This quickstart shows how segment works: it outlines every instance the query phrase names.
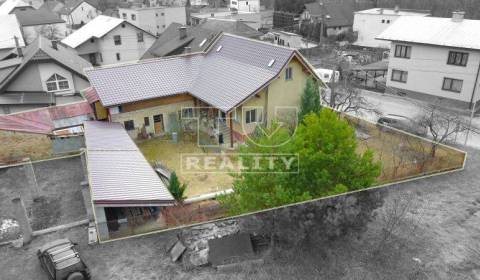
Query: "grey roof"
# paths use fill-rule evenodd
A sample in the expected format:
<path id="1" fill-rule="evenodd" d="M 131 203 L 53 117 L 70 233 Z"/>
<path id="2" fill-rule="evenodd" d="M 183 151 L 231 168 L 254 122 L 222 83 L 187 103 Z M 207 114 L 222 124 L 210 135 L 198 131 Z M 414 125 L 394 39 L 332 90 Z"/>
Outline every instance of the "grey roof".
<path id="1" fill-rule="evenodd" d="M 353 25 L 354 11 L 361 9 L 371 8 L 372 6 L 369 2 L 362 3 L 358 3 L 354 0 L 345 0 L 343 1 L 325 1 L 321 4 L 318 2 L 309 3 L 305 4 L 305 9 L 308 10 L 311 15 L 317 17 L 325 15 L 325 25 L 329 27 L 345 26 L 349 26 Z"/>
<path id="2" fill-rule="evenodd" d="M 49 40 L 41 36 L 40 36 L 23 50 L 23 57 L 18 57 L 4 60 L 0 62 L 0 93 L 4 91 L 6 87 L 29 62 L 35 61 L 52 60 L 80 76 L 86 78 L 83 72 L 84 67 L 85 68 L 91 67 L 91 63 L 82 58 L 72 49 L 57 43 L 57 49 L 53 48 Z"/>
<path id="3" fill-rule="evenodd" d="M 21 26 L 30 26 L 41 25 L 61 23 L 65 23 L 65 21 L 58 16 L 53 12 L 46 9 L 39 9 L 37 10 L 17 10 L 15 13 L 19 22 Z"/>
<path id="4" fill-rule="evenodd" d="M 85 72 L 98 95 L 102 104 L 107 107 L 159 97 L 174 95 L 181 93 L 189 93 L 201 100 L 224 111 L 229 111 L 256 92 L 260 90 L 276 77 L 292 57 L 296 55 L 302 60 L 302 56 L 293 49 L 278 46 L 229 34 L 223 34 L 206 53 L 198 53 L 189 55 L 143 61 L 131 64 L 115 65 L 109 67 L 89 69 Z M 270 60 L 276 60 L 272 67 L 268 67 Z M 221 46 L 221 51 L 216 50 Z"/>
<path id="5" fill-rule="evenodd" d="M 87 151 L 87 163 L 92 199 L 95 205 L 114 206 L 164 206 L 173 205 L 174 199 L 167 188 L 136 146 L 121 124 L 107 122 L 89 121 L 84 123 L 85 136 Z"/>
<path id="6" fill-rule="evenodd" d="M 145 53 L 141 59 L 181 54 L 185 52 L 185 47 L 190 47 L 190 51 L 193 52 L 205 51 L 216 39 L 222 32 L 250 38 L 259 38 L 262 34 L 249 26 L 243 22 L 225 21 L 221 21 L 211 20 L 192 27 L 187 27 L 187 36 L 181 40 L 180 37 L 179 28 L 183 26 L 178 23 L 172 23 L 167 28 Z M 200 45 L 205 39 L 207 41 L 202 45 Z"/>

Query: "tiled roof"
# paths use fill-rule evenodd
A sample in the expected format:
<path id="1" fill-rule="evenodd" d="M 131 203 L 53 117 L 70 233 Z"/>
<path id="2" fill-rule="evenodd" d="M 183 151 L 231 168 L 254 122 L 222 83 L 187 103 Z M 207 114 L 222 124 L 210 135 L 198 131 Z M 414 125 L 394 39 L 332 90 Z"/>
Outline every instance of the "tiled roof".
<path id="1" fill-rule="evenodd" d="M 55 130 L 55 121 L 81 116 L 85 116 L 93 113 L 91 108 L 87 102 L 83 101 L 83 102 L 69 104 L 49 107 L 13 114 L 0 116 L 0 130 L 5 130 L 33 133 L 46 134 L 51 133 L 54 128 Z M 80 122 L 75 125 L 81 124 Z"/>
<path id="2" fill-rule="evenodd" d="M 15 12 L 16 15 L 21 26 L 27 26 L 40 25 L 60 23 L 66 22 L 58 16 L 52 12 L 46 9 L 40 9 L 38 10 L 29 10 L 19 11 Z"/>
<path id="3" fill-rule="evenodd" d="M 107 107 L 148 99 L 184 93 L 189 93 L 207 103 L 225 111 L 229 111 L 267 84 L 276 77 L 291 58 L 295 55 L 303 59 L 295 50 L 263 42 L 227 34 L 223 34 L 213 45 L 207 53 L 198 53 L 189 55 L 157 59 L 135 63 L 86 70 L 86 74 L 97 93 L 102 104 Z M 269 63 L 273 60 L 273 65 L 269 68 Z"/>
<path id="4" fill-rule="evenodd" d="M 400 41 L 434 45 L 472 49 L 480 50 L 480 20 L 471 20 L 465 19 L 459 22 L 452 21 L 452 18 L 426 17 L 400 17 L 389 27 L 382 33 L 376 37 L 377 39 L 393 41 Z"/>
<path id="5" fill-rule="evenodd" d="M 173 205 L 174 199 L 167 188 L 136 146 L 121 124 L 106 122 L 90 121 L 84 123 L 85 136 L 87 151 L 87 164 L 93 204 L 102 205 L 131 206 L 164 206 Z"/>

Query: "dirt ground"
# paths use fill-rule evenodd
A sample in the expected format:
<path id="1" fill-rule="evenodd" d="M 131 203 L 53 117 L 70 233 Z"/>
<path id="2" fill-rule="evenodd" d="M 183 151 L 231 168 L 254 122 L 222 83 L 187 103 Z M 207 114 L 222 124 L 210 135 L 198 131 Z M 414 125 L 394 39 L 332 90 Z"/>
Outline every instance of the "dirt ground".
<path id="1" fill-rule="evenodd" d="M 165 247 L 168 241 L 176 232 L 161 233 L 93 246 L 86 245 L 87 230 L 84 226 L 35 238 L 31 244 L 21 249 L 16 249 L 9 247 L 0 247 L 0 276 L 1 280 L 28 279 L 46 280 L 35 256 L 35 250 L 46 241 L 62 237 L 68 237 L 79 244 L 80 252 L 91 269 L 94 279 L 223 279 L 227 280 L 248 279 L 409 279 L 480 280 L 480 191 L 479 187 L 480 175 L 480 150 L 467 150 L 469 154 L 466 169 L 463 171 L 390 186 L 383 206 L 377 210 L 376 216 L 368 225 L 366 231 L 354 236 L 346 236 L 324 243 L 312 241 L 296 248 L 283 248 L 271 259 L 267 259 L 265 265 L 256 269 L 245 269 L 237 273 L 219 273 L 208 267 L 186 272 L 181 265 L 172 263 L 165 254 Z M 388 218 L 391 213 L 405 213 L 393 223 Z"/>
<path id="2" fill-rule="evenodd" d="M 0 219 L 10 218 L 14 218 L 14 214 L 11 205 L 11 200 L 16 197 L 21 196 L 27 209 L 33 230 L 37 230 L 85 219 L 86 215 L 80 184 L 83 180 L 82 167 L 79 156 L 69 158 L 33 163 L 33 168 L 38 186 L 39 197 L 34 200 L 33 192 L 26 175 L 26 168 L 32 168 L 28 165 L 18 166 L 0 169 Z"/>
<path id="3" fill-rule="evenodd" d="M 33 134 L 18 132 L 0 131 L 0 143 L 2 143 L 2 148 L 0 151 L 0 165 L 17 162 L 27 157 L 36 160 L 52 157 L 52 142 L 46 135 L 38 134 Z"/>
<path id="4" fill-rule="evenodd" d="M 182 183 L 186 183 L 188 186 L 186 190 L 186 197 L 192 197 L 209 193 L 216 192 L 231 188 L 233 180 L 227 173 L 212 173 L 194 174 L 182 173 L 181 168 L 181 154 L 206 154 L 202 149 L 197 146 L 197 143 L 187 142 L 183 142 L 176 144 L 172 143 L 171 140 L 151 139 L 150 140 L 140 141 L 136 143 L 149 162 L 159 161 L 171 170 L 176 171 L 177 175 Z"/>

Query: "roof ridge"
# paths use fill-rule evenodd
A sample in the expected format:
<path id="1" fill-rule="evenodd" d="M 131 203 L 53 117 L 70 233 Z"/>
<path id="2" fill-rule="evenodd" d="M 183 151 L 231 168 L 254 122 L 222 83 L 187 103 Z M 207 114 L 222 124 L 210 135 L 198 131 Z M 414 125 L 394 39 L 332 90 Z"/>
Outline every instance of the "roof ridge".
<path id="1" fill-rule="evenodd" d="M 254 42 L 255 42 L 273 47 L 295 51 L 295 49 L 290 47 L 277 45 L 266 41 L 263 41 L 246 37 L 241 36 L 229 33 L 223 33 L 222 35 L 248 40 Z"/>

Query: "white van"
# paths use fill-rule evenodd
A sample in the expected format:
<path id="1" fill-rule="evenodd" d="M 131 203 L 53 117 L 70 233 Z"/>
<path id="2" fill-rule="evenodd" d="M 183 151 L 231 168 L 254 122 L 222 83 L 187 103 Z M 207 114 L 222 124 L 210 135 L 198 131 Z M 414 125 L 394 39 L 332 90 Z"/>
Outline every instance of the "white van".
<path id="1" fill-rule="evenodd" d="M 340 75 L 339 71 L 336 71 L 329 69 L 318 68 L 314 70 L 316 73 L 324 83 L 329 83 L 333 81 L 336 83 L 339 81 Z M 333 79 L 333 74 L 335 75 L 334 80 Z"/>

